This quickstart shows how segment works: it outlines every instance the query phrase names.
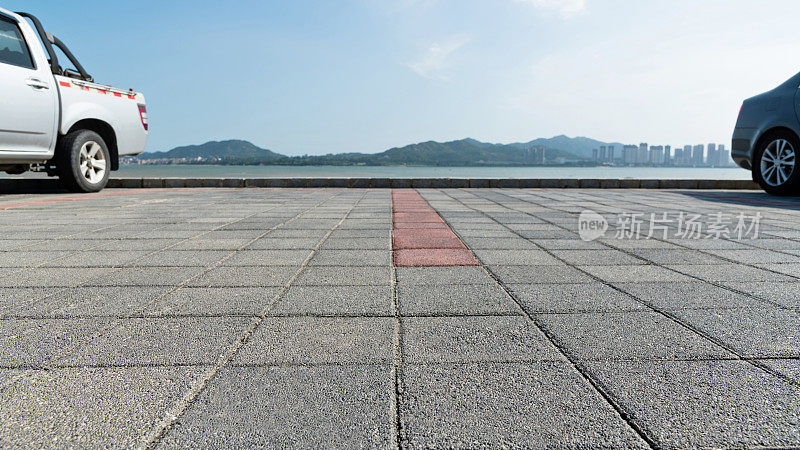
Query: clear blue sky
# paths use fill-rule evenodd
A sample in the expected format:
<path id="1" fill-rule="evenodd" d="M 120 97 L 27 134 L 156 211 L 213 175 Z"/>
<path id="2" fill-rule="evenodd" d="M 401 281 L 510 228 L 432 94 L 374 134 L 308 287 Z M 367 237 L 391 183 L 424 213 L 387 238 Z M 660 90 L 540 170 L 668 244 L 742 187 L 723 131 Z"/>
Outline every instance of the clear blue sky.
<path id="1" fill-rule="evenodd" d="M 175 146 L 238 137 L 285 154 L 313 154 L 351 151 L 374 152 L 423 140 L 448 140 L 469 137 L 492 142 L 512 142 L 563 134 L 630 143 L 672 144 L 728 142 L 742 99 L 771 88 L 800 70 L 799 0 L 413 0 L 241 0 L 233 2 L 168 0 L 106 1 L 0 0 L 1 7 L 32 12 L 41 18 L 46 28 L 66 42 L 91 74 L 100 82 L 143 91 L 147 97 L 152 130 L 148 150 L 165 150 Z"/>

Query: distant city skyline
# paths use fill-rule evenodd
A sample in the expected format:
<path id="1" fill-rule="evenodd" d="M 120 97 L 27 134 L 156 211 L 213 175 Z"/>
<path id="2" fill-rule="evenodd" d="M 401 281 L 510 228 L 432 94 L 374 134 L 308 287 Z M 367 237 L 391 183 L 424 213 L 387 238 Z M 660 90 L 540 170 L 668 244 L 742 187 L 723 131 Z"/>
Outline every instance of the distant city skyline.
<path id="1" fill-rule="evenodd" d="M 238 138 L 291 155 L 375 151 L 424 140 L 451 141 L 469 136 L 484 142 L 511 143 L 537 136 L 589 136 L 605 142 L 729 142 L 742 100 L 773 88 L 799 71 L 800 35 L 795 31 L 800 5 L 796 0 L 658 1 L 602 0 L 347 0 L 324 2 L 312 0 L 241 0 L 232 4 L 188 0 L 120 2 L 85 0 L 75 3 L 46 0 L 3 0 L 4 8 L 37 14 L 47 29 L 66 43 L 97 81 L 142 91 L 147 98 L 151 130 L 148 151 L 165 150 L 184 144 Z"/>
<path id="2" fill-rule="evenodd" d="M 641 143 L 637 145 L 622 145 L 618 146 L 613 144 L 599 147 L 593 150 L 593 161 L 602 164 L 629 166 L 669 166 L 692 167 L 735 167 L 730 151 L 726 146 L 726 144 L 712 143 L 707 144 L 685 145 L 683 147 L 667 145 L 650 145 L 646 143 Z M 617 147 L 621 147 L 618 154 Z"/>

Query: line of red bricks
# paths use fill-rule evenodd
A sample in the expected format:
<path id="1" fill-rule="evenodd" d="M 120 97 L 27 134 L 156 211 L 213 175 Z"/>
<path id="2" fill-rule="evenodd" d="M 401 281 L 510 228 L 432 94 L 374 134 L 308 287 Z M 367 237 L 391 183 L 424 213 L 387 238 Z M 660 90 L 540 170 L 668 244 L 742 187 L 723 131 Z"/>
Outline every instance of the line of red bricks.
<path id="1" fill-rule="evenodd" d="M 393 214 L 393 246 L 395 267 L 456 266 L 473 266 L 479 264 L 474 256 L 438 214 L 416 190 L 392 190 Z"/>
<path id="2" fill-rule="evenodd" d="M 31 206 L 35 206 L 52 204 L 97 198 L 144 193 L 158 192 L 164 190 L 146 189 L 139 189 L 120 192 L 114 192 L 98 193 L 75 195 L 77 196 L 59 197 L 46 199 L 4 204 L 0 204 L 0 210 L 7 210 Z"/>

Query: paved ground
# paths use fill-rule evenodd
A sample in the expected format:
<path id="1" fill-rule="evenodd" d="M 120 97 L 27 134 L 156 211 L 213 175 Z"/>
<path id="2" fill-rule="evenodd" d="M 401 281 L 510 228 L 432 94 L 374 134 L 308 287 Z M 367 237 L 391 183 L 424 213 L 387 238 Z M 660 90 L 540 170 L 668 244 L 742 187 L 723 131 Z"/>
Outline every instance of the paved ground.
<path id="1" fill-rule="evenodd" d="M 0 195 L 0 447 L 254 446 L 347 447 L 617 447 L 800 447 L 800 201 L 770 198 L 757 192 L 597 190 L 219 190 L 123 190 L 88 196 L 58 195 Z M 704 238 L 724 216 L 762 214 L 759 239 L 698 239 L 673 236 L 691 227 L 677 219 L 682 211 L 687 218 L 698 212 Z M 580 239 L 578 215 L 586 209 L 602 214 L 610 224 L 606 236 L 590 242 Z M 615 237 L 622 213 L 647 213 L 638 238 Z M 653 227 L 650 239 L 649 213 L 676 219 Z"/>

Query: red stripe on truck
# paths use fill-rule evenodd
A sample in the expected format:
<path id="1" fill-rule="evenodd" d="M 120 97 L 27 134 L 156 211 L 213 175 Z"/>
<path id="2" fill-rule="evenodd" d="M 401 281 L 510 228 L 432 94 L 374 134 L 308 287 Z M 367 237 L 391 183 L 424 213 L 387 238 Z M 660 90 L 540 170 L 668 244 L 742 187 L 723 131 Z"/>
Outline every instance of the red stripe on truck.
<path id="1" fill-rule="evenodd" d="M 61 81 L 58 83 L 63 87 L 71 87 L 71 84 L 67 82 Z"/>

